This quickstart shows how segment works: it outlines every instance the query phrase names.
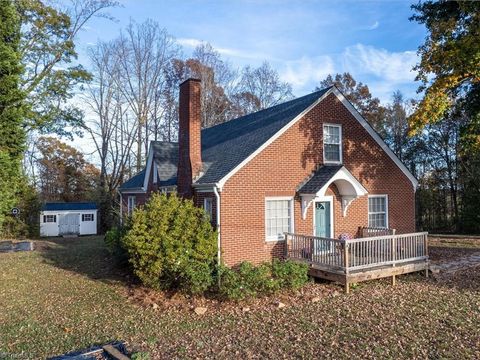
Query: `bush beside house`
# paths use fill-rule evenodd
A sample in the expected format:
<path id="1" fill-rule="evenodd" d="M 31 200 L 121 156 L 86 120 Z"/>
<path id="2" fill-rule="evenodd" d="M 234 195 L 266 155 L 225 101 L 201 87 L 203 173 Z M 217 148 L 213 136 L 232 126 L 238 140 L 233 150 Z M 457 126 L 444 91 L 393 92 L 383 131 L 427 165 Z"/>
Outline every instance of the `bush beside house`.
<path id="1" fill-rule="evenodd" d="M 173 289 L 192 294 L 199 294 L 209 291 L 214 291 L 223 298 L 233 300 L 240 300 L 252 297 L 272 294 L 282 289 L 297 289 L 308 281 L 308 266 L 288 261 L 276 260 L 272 263 L 265 263 L 255 266 L 247 262 L 242 263 L 236 270 L 223 266 L 217 266 L 217 234 L 211 224 L 208 216 L 203 209 L 196 207 L 192 201 L 183 199 L 175 195 L 154 194 L 144 207 L 135 209 L 132 216 L 122 228 L 115 228 L 106 233 L 105 241 L 112 252 L 122 258 L 127 258 L 135 274 L 146 286 L 156 289 Z"/>

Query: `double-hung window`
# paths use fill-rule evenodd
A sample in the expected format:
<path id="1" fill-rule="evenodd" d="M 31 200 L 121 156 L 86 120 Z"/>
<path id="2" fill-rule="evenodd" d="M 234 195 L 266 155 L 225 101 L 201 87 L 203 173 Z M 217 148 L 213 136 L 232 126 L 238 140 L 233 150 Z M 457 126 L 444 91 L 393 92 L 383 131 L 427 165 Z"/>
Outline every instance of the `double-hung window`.
<path id="1" fill-rule="evenodd" d="M 203 206 L 206 213 L 210 220 L 212 221 L 213 217 L 213 198 L 204 198 L 204 204 Z"/>
<path id="2" fill-rule="evenodd" d="M 127 203 L 127 209 L 128 215 L 130 215 L 132 214 L 134 209 L 135 209 L 136 203 L 136 197 L 134 196 L 128 196 Z"/>
<path id="3" fill-rule="evenodd" d="M 280 197 L 276 198 L 266 198 L 265 206 L 266 236 L 267 241 L 276 241 L 284 239 L 284 232 L 293 232 L 293 202 L 292 198 L 285 197 Z"/>
<path id="4" fill-rule="evenodd" d="M 324 163 L 342 164 L 342 130 L 340 125 L 330 124 L 323 124 L 323 147 Z"/>
<path id="5" fill-rule="evenodd" d="M 388 200 L 386 195 L 372 195 L 374 196 L 369 196 L 368 201 L 368 226 L 376 228 L 388 228 Z"/>

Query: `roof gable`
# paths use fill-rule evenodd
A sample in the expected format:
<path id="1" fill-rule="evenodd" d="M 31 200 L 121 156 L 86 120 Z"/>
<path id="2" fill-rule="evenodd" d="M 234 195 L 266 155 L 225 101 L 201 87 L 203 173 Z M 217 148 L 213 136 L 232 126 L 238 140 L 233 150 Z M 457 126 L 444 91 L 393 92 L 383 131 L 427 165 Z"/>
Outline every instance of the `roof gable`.
<path id="1" fill-rule="evenodd" d="M 204 129 L 201 134 L 202 142 L 202 159 L 204 166 L 204 174 L 197 180 L 196 184 L 218 183 L 227 176 L 263 146 L 288 124 L 300 116 L 326 94 L 330 87 L 287 102 L 244 116 L 210 128 Z"/>

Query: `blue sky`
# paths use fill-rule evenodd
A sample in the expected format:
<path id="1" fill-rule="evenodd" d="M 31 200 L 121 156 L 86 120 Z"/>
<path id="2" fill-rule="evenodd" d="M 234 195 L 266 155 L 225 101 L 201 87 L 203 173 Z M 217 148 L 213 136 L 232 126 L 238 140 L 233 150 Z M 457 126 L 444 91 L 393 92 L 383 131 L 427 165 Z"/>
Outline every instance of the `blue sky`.
<path id="1" fill-rule="evenodd" d="M 426 35 L 424 27 L 408 20 L 411 14 L 410 1 L 224 1 L 188 1 L 122 0 L 122 7 L 109 11 L 118 20 L 114 22 L 103 19 L 94 19 L 80 35 L 78 45 L 81 62 L 87 61 L 84 55 L 87 48 L 98 40 L 108 40 L 116 37 L 121 28 L 125 27 L 131 19 L 139 23 L 149 18 L 154 19 L 183 45 L 184 54 L 188 56 L 195 45 L 202 41 L 210 42 L 235 68 L 249 64 L 257 66 L 267 59 L 283 78 L 291 83 L 296 97 L 311 92 L 327 74 L 348 71 L 358 80 L 368 84 L 372 93 L 383 101 L 389 101 L 393 91 L 399 89 L 408 97 L 415 97 L 417 85 L 414 81 L 415 73 L 410 70 L 417 61 L 416 51 Z"/>

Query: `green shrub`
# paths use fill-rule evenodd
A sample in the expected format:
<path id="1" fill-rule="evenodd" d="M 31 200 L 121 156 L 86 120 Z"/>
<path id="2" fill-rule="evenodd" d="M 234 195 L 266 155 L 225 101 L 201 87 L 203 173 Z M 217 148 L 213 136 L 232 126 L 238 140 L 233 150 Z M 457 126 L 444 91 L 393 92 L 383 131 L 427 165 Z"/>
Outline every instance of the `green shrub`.
<path id="1" fill-rule="evenodd" d="M 106 232 L 104 240 L 107 247 L 110 252 L 113 253 L 121 246 L 121 242 L 122 236 L 121 229 L 117 228 L 119 227 L 114 227 Z"/>
<path id="2" fill-rule="evenodd" d="M 308 281 L 308 265 L 304 264 L 297 263 L 290 260 L 283 261 L 275 259 L 272 264 L 272 276 L 277 279 L 280 284 L 280 288 L 293 289 L 297 289 L 305 285 Z"/>
<path id="3" fill-rule="evenodd" d="M 119 265 L 125 265 L 128 261 L 128 255 L 126 250 L 122 242 L 128 228 L 128 225 L 124 225 L 119 227 L 114 227 L 106 232 L 104 239 L 105 243 L 110 254 L 114 255 L 119 263 Z"/>
<path id="4" fill-rule="evenodd" d="M 226 299 L 237 301 L 256 296 L 251 289 L 245 286 L 241 279 L 239 272 L 225 266 L 221 266 L 218 271 L 218 275 L 220 279 L 219 284 L 218 292 L 220 296 Z"/>
<path id="5" fill-rule="evenodd" d="M 133 267 L 135 273 L 144 284 L 150 287 L 160 289 L 171 289 L 175 288 L 188 293 L 200 293 L 205 291 L 213 284 L 213 270 L 215 269 L 217 245 L 217 237 L 204 210 L 194 206 L 193 201 L 181 199 L 175 195 L 154 194 L 144 208 L 139 208 L 135 210 L 130 220 L 129 227 L 121 241 L 122 245 L 128 252 L 129 261 Z"/>
<path id="6" fill-rule="evenodd" d="M 265 263 L 255 266 L 248 262 L 242 262 L 237 269 L 232 269 L 224 266 L 220 267 L 218 275 L 220 278 L 218 291 L 220 296 L 227 299 L 236 301 L 259 296 L 263 296 L 272 294 L 282 289 L 297 289 L 306 284 L 308 280 L 308 266 L 290 261 L 286 261 L 274 260 L 274 263 Z"/>

